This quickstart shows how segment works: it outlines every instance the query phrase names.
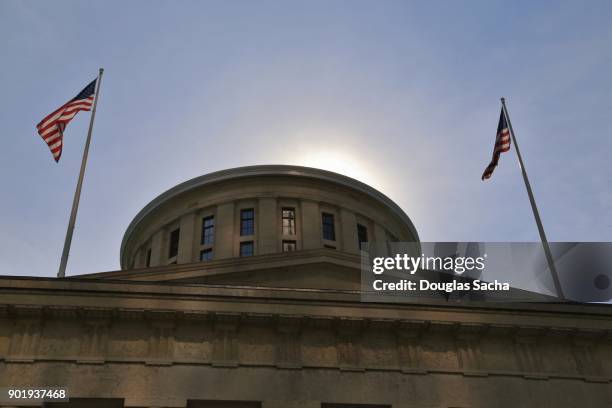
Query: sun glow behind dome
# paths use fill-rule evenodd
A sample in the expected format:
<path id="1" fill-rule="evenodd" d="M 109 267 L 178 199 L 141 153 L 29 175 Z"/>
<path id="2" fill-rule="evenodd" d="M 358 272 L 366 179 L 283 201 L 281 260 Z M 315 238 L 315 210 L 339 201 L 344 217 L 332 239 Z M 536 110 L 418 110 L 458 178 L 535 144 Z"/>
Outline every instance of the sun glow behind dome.
<path id="1" fill-rule="evenodd" d="M 359 156 L 343 149 L 327 148 L 323 150 L 315 150 L 306 152 L 298 157 L 296 164 L 304 166 L 317 168 L 338 173 L 355 179 L 377 188 L 384 190 L 384 183 L 379 175 L 367 162 L 360 159 Z"/>

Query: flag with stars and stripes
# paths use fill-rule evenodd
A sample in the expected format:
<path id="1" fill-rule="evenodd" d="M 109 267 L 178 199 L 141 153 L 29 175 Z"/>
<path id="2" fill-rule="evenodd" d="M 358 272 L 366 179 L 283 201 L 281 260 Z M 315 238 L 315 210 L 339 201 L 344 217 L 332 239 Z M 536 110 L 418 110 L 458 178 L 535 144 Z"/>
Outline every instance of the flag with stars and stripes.
<path id="1" fill-rule="evenodd" d="M 498 125 L 492 160 L 485 170 L 482 176 L 483 181 L 491 177 L 495 168 L 498 164 L 501 153 L 506 152 L 510 150 L 511 139 L 510 132 L 503 109 L 502 109 Z"/>
<path id="2" fill-rule="evenodd" d="M 43 139 L 48 146 L 56 162 L 60 160 L 63 144 L 63 133 L 67 125 L 75 116 L 80 111 L 90 111 L 93 104 L 97 79 L 95 79 L 89 84 L 75 97 L 47 116 L 36 126 L 38 133 Z"/>

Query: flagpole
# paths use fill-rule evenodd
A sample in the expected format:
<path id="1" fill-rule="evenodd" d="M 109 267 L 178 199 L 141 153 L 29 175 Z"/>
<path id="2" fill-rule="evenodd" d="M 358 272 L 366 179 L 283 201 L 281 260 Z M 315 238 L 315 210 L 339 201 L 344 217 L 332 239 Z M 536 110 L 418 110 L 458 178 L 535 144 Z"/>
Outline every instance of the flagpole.
<path id="1" fill-rule="evenodd" d="M 81 192 L 91 139 L 99 94 L 103 72 L 103 68 L 100 68 L 96 83 L 95 97 L 86 141 L 85 145 L 77 184 L 70 217 L 66 235 L 63 250 L 60 264 L 57 276 L 59 278 L 65 277 L 66 268 L 70 250 L 73 233 L 80 199 Z"/>
<path id="2" fill-rule="evenodd" d="M 501 100 L 503 112 L 509 127 L 511 137 L 514 144 L 522 174 L 533 212 L 547 261 L 553 280 L 554 285 L 558 296 L 561 300 L 565 300 L 565 299 L 557 272 L 554 265 L 554 261 L 546 235 L 543 226 L 531 187 L 516 138 L 512 126 L 505 102 L 505 98 L 503 96 Z"/>

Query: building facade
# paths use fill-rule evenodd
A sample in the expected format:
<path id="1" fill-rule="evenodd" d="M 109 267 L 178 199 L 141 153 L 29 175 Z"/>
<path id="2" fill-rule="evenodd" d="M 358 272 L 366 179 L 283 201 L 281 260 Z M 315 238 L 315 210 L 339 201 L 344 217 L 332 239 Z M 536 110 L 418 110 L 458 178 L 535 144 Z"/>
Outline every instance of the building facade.
<path id="1" fill-rule="evenodd" d="M 417 232 L 407 215 L 386 196 L 365 184 L 331 172 L 292 166 L 257 166 L 217 172 L 185 182 L 157 197 L 137 215 L 125 233 L 120 252 L 121 270 L 59 279 L 0 277 L 0 387 L 66 386 L 71 400 L 49 406 L 96 407 L 314 408 L 439 407 L 612 407 L 612 314 L 608 305 L 521 303 L 454 302 L 439 298 L 396 304 L 361 302 L 359 246 L 364 242 L 418 241 Z M 20 401 L 0 401 L 5 406 L 42 405 Z"/>

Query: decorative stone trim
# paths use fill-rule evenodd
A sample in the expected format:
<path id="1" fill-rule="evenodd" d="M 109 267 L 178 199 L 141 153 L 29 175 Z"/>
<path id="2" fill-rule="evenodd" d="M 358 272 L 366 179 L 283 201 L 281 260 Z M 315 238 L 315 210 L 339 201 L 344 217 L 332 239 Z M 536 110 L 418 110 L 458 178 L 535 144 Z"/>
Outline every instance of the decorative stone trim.
<path id="1" fill-rule="evenodd" d="M 401 371 L 407 373 L 426 374 L 427 372 L 421 365 L 421 355 L 422 351 L 420 343 L 423 333 L 428 329 L 428 323 L 424 321 L 405 321 L 397 323 L 396 336 L 398 351 L 399 363 Z"/>
<path id="2" fill-rule="evenodd" d="M 477 376 L 487 376 L 486 371 L 483 371 L 483 358 L 479 342 L 488 329 L 488 325 L 476 324 L 461 324 L 456 326 L 455 339 L 458 363 L 460 368 L 464 371 L 464 375 Z"/>
<path id="3" fill-rule="evenodd" d="M 26 363 L 33 362 L 37 354 L 43 326 L 43 320 L 41 310 L 31 309 L 19 309 L 20 318 L 16 319 L 14 324 L 7 357 L 5 361 L 14 362 L 22 362 Z"/>
<path id="4" fill-rule="evenodd" d="M 522 327 L 517 329 L 514 335 L 515 354 L 517 359 L 518 365 L 526 378 L 539 379 L 548 379 L 547 375 L 543 374 L 543 367 L 539 345 L 539 340 L 547 330 L 546 328 L 530 327 Z"/>
<path id="5" fill-rule="evenodd" d="M 101 317 L 99 318 L 90 318 L 83 321 L 84 333 L 83 337 L 81 339 L 80 351 L 77 363 L 88 364 L 102 364 L 105 362 L 106 350 L 108 342 L 109 333 L 110 319 Z"/>
<path id="6" fill-rule="evenodd" d="M 33 363 L 37 361 L 58 361 L 58 357 L 40 355 L 39 346 L 46 347 L 44 327 L 56 325 L 58 320 L 81 328 L 82 338 L 72 356 L 59 357 L 59 360 L 84 364 L 99 364 L 113 362 L 155 365 L 188 364 L 209 365 L 223 367 L 254 366 L 290 369 L 324 368 L 351 371 L 398 371 L 410 374 L 451 373 L 470 376 L 475 375 L 517 376 L 543 380 L 555 378 L 576 379 L 592 382 L 608 382 L 612 380 L 612 372 L 603 357 L 610 351 L 612 337 L 607 329 L 533 326 L 514 324 L 486 324 L 475 322 L 457 322 L 351 317 L 338 317 L 314 315 L 194 311 L 127 309 L 92 307 L 5 306 L 0 306 L 3 319 L 11 325 L 8 353 L 0 358 L 8 363 Z M 109 358 L 107 351 L 113 341 L 114 332 L 109 329 L 123 320 L 146 322 L 149 333 L 147 356 L 132 356 L 116 354 Z M 276 339 L 272 356 L 241 363 L 239 351 L 241 341 L 238 335 L 242 326 L 256 326 L 261 330 L 265 330 Z M 209 355 L 199 359 L 192 354 L 185 356 L 176 353 L 176 330 L 185 323 L 190 330 L 201 326 L 212 343 Z M 423 342 L 447 337 L 453 341 L 458 365 L 437 368 L 430 366 L 423 353 Z M 304 333 L 313 327 L 329 336 L 330 346 L 336 351 L 322 363 L 303 360 Z M 486 361 L 490 357 L 485 345 L 498 340 L 500 336 L 512 339 L 513 349 L 508 350 L 516 360 L 518 368 L 494 369 Z M 366 332 L 380 334 L 393 344 L 385 343 L 385 355 L 397 354 L 396 362 L 387 357 L 383 365 L 367 362 L 361 343 Z M 554 342 L 575 360 L 575 369 L 553 369 L 540 353 L 550 342 Z"/>
<path id="7" fill-rule="evenodd" d="M 587 381 L 596 382 L 608 381 L 603 378 L 603 372 L 600 358 L 597 357 L 598 351 L 598 345 L 604 336 L 600 331 L 590 330 L 584 330 L 582 331 L 574 331 L 571 336 L 572 350 L 576 365 L 577 372 L 586 377 Z"/>
<path id="8" fill-rule="evenodd" d="M 276 347 L 276 366 L 280 368 L 285 368 L 296 369 L 302 367 L 301 344 L 302 316 L 278 316 L 276 323 L 276 328 L 278 341 Z"/>
<path id="9" fill-rule="evenodd" d="M 236 367 L 239 365 L 238 356 L 238 347 L 237 334 L 241 318 L 241 313 L 215 313 L 213 319 L 213 326 L 214 334 L 212 360 L 212 366 L 229 367 Z"/>
<path id="10" fill-rule="evenodd" d="M 173 361 L 174 337 L 175 321 L 167 319 L 162 321 L 161 316 L 156 316 L 151 320 L 150 320 L 151 332 L 149 339 L 147 365 L 171 365 Z"/>
<path id="11" fill-rule="evenodd" d="M 361 335 L 366 325 L 366 321 L 360 319 L 346 318 L 336 319 L 336 342 L 338 366 L 341 370 L 352 371 L 361 371 L 365 370 L 360 363 Z"/>

